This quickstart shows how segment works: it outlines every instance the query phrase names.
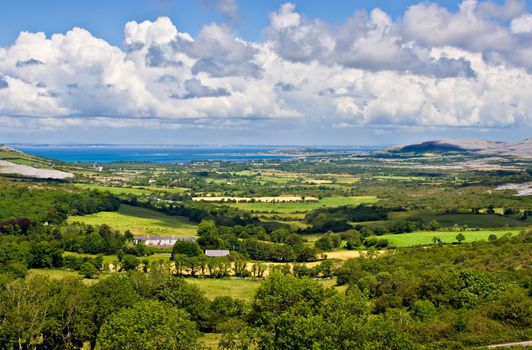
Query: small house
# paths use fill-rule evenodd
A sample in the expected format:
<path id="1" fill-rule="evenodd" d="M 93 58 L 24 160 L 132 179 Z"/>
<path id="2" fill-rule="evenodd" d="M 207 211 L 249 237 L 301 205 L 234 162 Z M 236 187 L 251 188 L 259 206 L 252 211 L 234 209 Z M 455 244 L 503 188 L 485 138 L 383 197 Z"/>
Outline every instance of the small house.
<path id="1" fill-rule="evenodd" d="M 143 242 L 146 246 L 161 247 L 171 247 L 178 241 L 192 241 L 192 242 L 196 241 L 196 237 L 188 236 L 135 236 L 134 239 L 135 243 Z"/>

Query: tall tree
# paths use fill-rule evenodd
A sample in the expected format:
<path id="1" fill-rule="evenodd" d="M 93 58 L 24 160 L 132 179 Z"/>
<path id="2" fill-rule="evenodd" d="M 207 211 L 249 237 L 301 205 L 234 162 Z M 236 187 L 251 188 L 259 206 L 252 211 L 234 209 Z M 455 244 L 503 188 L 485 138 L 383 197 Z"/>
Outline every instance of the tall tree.
<path id="1" fill-rule="evenodd" d="M 148 349 L 159 350 L 176 350 L 201 349 L 202 347 L 198 340 L 200 334 L 196 329 L 194 322 L 190 321 L 187 313 L 162 302 L 152 301 L 142 301 L 129 308 L 122 309 L 113 315 L 104 323 L 98 336 L 98 344 L 102 350 L 116 350 L 120 349 L 129 350 Z"/>

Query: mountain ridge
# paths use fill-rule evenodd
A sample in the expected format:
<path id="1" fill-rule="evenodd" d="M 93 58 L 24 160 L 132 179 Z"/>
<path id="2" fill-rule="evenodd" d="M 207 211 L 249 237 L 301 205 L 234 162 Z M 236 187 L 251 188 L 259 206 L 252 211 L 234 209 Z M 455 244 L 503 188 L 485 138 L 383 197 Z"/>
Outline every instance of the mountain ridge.
<path id="1" fill-rule="evenodd" d="M 527 139 L 515 142 L 490 141 L 466 139 L 441 139 L 439 140 L 432 140 L 426 141 L 394 147 L 388 150 L 391 152 L 424 153 L 433 152 L 438 153 L 461 152 L 485 155 L 501 155 L 525 158 L 532 158 L 532 139 Z"/>

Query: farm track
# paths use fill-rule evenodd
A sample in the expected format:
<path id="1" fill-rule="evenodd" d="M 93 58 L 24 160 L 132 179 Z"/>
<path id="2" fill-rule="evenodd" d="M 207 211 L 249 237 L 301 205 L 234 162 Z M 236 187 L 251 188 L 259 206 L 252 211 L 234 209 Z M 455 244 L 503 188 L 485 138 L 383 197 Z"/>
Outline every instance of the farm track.
<path id="1" fill-rule="evenodd" d="M 487 348 L 496 348 L 513 347 L 517 346 L 526 347 L 532 347 L 532 340 L 527 341 L 517 342 L 512 342 L 497 344 L 487 346 Z"/>

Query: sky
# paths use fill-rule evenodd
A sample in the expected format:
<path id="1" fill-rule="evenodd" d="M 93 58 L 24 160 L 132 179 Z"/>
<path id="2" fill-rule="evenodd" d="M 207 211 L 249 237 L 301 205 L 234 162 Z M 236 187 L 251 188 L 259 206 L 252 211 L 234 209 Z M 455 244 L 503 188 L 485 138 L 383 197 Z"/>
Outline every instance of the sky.
<path id="1" fill-rule="evenodd" d="M 126 0 L 104 1 L 17 0 L 0 4 L 0 143 L 241 144 L 330 145 L 365 145 L 396 144 L 441 138 L 471 138 L 514 141 L 532 137 L 532 1 L 518 0 L 485 1 L 477 0 L 451 1 L 376 1 L 180 0 Z"/>

